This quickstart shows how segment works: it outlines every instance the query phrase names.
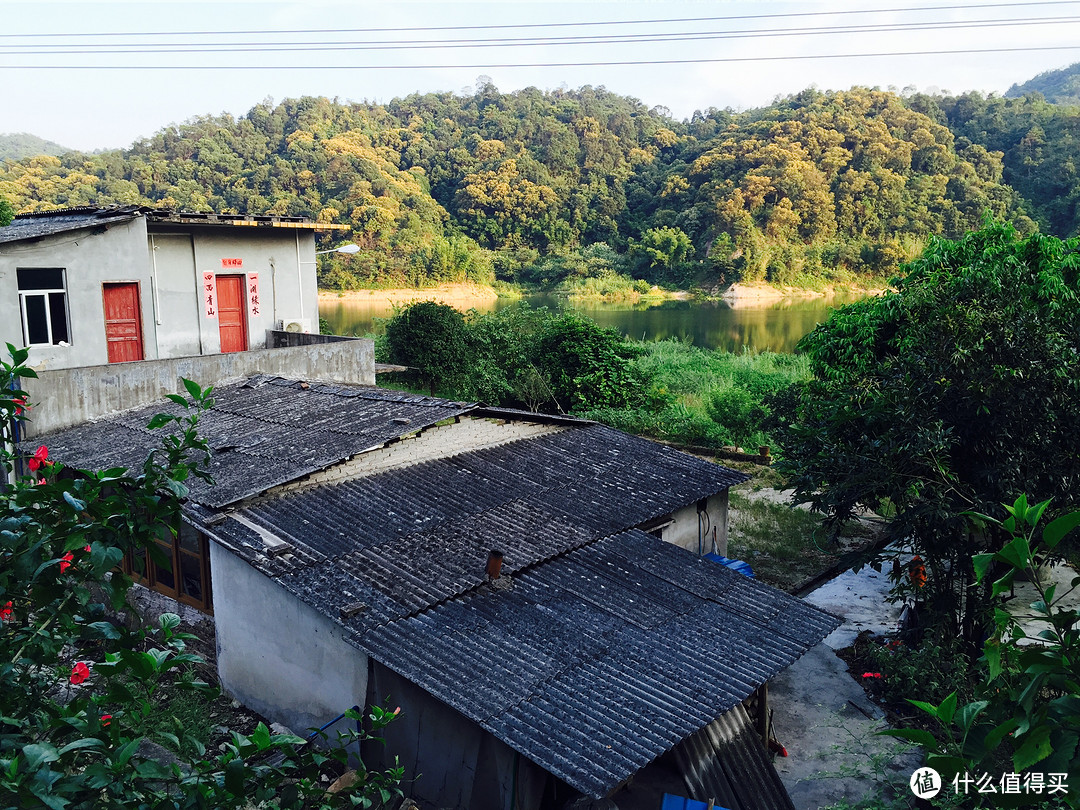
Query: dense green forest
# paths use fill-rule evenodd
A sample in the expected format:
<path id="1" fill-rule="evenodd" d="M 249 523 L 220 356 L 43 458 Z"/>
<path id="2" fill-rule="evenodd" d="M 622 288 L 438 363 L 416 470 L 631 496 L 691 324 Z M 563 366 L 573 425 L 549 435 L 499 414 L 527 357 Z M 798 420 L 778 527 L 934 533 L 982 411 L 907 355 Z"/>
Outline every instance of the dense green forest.
<path id="1" fill-rule="evenodd" d="M 1080 62 L 1064 68 L 1043 72 L 1026 82 L 1015 84 L 1004 94 L 1006 98 L 1018 98 L 1039 92 L 1047 101 L 1055 104 L 1074 105 L 1080 104 Z"/>
<path id="2" fill-rule="evenodd" d="M 551 286 L 588 282 L 597 290 L 608 280 L 629 276 L 652 283 L 711 289 L 736 279 L 802 285 L 861 282 L 888 277 L 932 235 L 957 236 L 981 223 L 985 212 L 1013 220 L 1021 230 L 1068 235 L 1077 232 L 1076 109 L 1048 104 L 1039 98 L 908 96 L 863 88 L 827 93 L 809 90 L 749 112 L 709 109 L 683 121 L 602 88 L 504 93 L 482 80 L 472 94 L 432 93 L 397 99 L 380 106 L 309 97 L 259 104 L 242 117 L 206 116 L 164 129 L 124 150 L 34 157 L 0 163 L 0 192 L 20 211 L 112 202 L 233 213 L 300 215 L 349 225 L 361 252 L 353 257 L 327 256 L 319 271 L 322 285 L 335 288 L 496 280 Z"/>

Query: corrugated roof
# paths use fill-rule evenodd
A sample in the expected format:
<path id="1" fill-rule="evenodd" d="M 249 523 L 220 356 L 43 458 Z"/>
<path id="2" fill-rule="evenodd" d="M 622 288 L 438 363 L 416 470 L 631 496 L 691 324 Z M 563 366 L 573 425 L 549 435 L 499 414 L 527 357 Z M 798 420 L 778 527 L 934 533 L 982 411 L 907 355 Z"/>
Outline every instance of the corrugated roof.
<path id="1" fill-rule="evenodd" d="M 215 449 L 216 489 L 194 488 L 188 515 L 225 546 L 347 630 L 350 642 L 467 716 L 524 755 L 588 795 L 604 795 L 653 759 L 734 706 L 832 630 L 838 620 L 807 604 L 632 528 L 745 481 L 741 473 L 593 423 L 565 419 L 558 430 L 326 484 L 245 501 L 243 507 L 218 513 L 217 509 L 470 409 L 459 403 L 362 387 L 311 385 L 263 377 L 221 388 L 199 427 Z M 35 440 L 49 444 L 51 458 L 85 466 L 133 465 L 160 440 L 143 427 L 152 414 L 173 407 L 160 405 Z M 486 584 L 485 561 L 491 548 L 501 549 L 513 588 L 499 591 Z"/>
<path id="2" fill-rule="evenodd" d="M 208 441 L 213 452 L 210 470 L 217 483 L 212 487 L 197 481 L 191 482 L 191 500 L 218 508 L 325 468 L 364 451 L 467 411 L 469 406 L 446 400 L 363 386 L 309 383 L 262 376 L 214 389 L 214 407 L 200 418 L 199 431 Z M 93 468 L 138 467 L 152 449 L 159 447 L 166 429 L 147 431 L 146 426 L 154 413 L 182 413 L 181 407 L 167 401 L 34 439 L 32 444 L 48 444 L 51 456 L 70 465 Z"/>
<path id="3" fill-rule="evenodd" d="M 790 664 L 837 625 L 837 619 L 811 606 L 634 529 L 593 543 L 519 574 L 509 592 L 484 587 L 413 616 L 397 619 L 356 637 L 357 644 L 376 659 L 447 703 L 541 766 L 588 795 L 601 798 L 648 763 L 744 700 L 756 687 Z M 694 588 L 683 588 L 683 579 L 694 581 Z"/>
<path id="4" fill-rule="evenodd" d="M 53 235 L 82 229 L 102 227 L 117 223 L 127 222 L 140 216 L 137 208 L 131 207 L 97 208 L 79 207 L 16 216 L 9 225 L 0 228 L 0 244 L 37 239 Z"/>

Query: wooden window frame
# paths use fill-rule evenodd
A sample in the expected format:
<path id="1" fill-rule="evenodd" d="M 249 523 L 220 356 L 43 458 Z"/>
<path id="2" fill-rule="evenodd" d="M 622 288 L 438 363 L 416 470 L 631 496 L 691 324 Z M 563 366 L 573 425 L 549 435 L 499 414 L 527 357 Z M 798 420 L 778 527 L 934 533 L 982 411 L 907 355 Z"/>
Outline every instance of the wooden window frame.
<path id="1" fill-rule="evenodd" d="M 179 526 L 169 532 L 170 538 L 169 543 L 160 538 L 154 540 L 169 561 L 173 585 L 158 581 L 156 564 L 146 551 L 138 552 L 143 558 L 142 573 L 134 563 L 133 552 L 128 552 L 123 559 L 122 568 L 137 583 L 209 615 L 213 615 L 209 541 L 208 536 L 181 518 Z M 202 587 L 202 598 L 198 599 L 183 592 L 181 559 L 186 556 L 197 560 Z M 182 547 L 181 533 L 185 529 L 195 533 L 199 551 L 191 551 Z"/>

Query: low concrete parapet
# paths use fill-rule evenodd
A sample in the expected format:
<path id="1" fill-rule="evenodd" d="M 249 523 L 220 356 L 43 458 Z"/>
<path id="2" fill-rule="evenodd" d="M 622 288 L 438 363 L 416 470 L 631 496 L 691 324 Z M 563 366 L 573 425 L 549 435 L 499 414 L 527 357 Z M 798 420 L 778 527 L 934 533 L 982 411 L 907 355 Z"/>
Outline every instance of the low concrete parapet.
<path id="1" fill-rule="evenodd" d="M 375 385 L 374 345 L 370 339 L 349 339 L 318 344 L 271 349 L 40 371 L 36 379 L 24 378 L 23 385 L 30 395 L 31 419 L 21 424 L 23 438 L 29 438 L 156 402 L 173 393 L 185 393 L 181 378 L 190 379 L 204 387 L 243 379 L 260 373 L 289 379 Z"/>

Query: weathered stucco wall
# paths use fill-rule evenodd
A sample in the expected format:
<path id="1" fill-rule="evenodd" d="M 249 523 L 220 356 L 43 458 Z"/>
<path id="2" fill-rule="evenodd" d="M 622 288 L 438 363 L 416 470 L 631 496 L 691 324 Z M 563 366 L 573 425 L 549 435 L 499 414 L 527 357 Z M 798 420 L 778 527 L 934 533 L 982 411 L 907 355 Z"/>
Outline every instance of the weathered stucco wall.
<path id="1" fill-rule="evenodd" d="M 313 231 L 286 228 L 208 227 L 152 222 L 148 225 L 151 255 L 156 262 L 162 293 L 162 357 L 220 352 L 220 335 L 217 317 L 206 315 L 201 292 L 202 273 L 244 275 L 249 346 L 260 345 L 266 330 L 276 328 L 280 320 L 308 320 L 314 332 L 318 326 L 318 312 Z M 253 308 L 250 284 L 252 274 L 258 274 L 258 306 Z"/>
<path id="2" fill-rule="evenodd" d="M 712 551 L 713 529 L 716 528 L 716 539 L 717 551 L 726 557 L 727 545 L 727 528 L 728 492 L 724 491 L 707 499 L 705 514 L 706 519 L 701 522 L 701 553 L 708 553 Z M 694 553 L 699 553 L 699 513 L 695 503 L 678 510 L 672 514 L 673 523 L 663 529 L 662 538 L 665 542 L 673 543 Z"/>
<path id="3" fill-rule="evenodd" d="M 0 250 L 0 341 L 23 347 L 22 319 L 16 270 L 20 268 L 64 268 L 68 316 L 70 327 L 70 346 L 40 345 L 31 348 L 29 362 L 37 368 L 55 369 L 106 363 L 108 358 L 104 321 L 103 282 L 132 282 L 139 283 L 140 305 L 146 358 L 156 358 L 156 326 L 153 308 L 152 282 L 146 243 L 146 222 L 141 216 L 129 221 L 99 227 L 96 233 L 90 229 L 72 231 L 31 241 L 4 244 Z"/>
<path id="4" fill-rule="evenodd" d="M 155 303 L 158 322 L 159 357 L 175 357 L 201 354 L 205 352 L 201 327 L 202 311 L 198 277 L 196 273 L 191 234 L 154 234 L 147 237 L 152 272 L 157 278 L 158 297 Z"/>
<path id="5" fill-rule="evenodd" d="M 250 708 L 304 736 L 310 728 L 318 728 L 355 704 L 364 705 L 368 689 L 368 657 L 345 642 L 342 628 L 308 606 L 230 552 L 210 542 L 219 677 L 224 690 Z"/>
<path id="6" fill-rule="evenodd" d="M 32 405 L 30 420 L 22 424 L 24 437 L 33 437 L 115 413 L 158 402 L 168 393 L 184 393 L 180 377 L 193 380 L 203 386 L 241 379 L 256 374 L 268 374 L 293 379 L 375 385 L 373 341 L 360 339 L 309 346 L 244 352 L 42 371 L 37 378 L 23 381 Z"/>

